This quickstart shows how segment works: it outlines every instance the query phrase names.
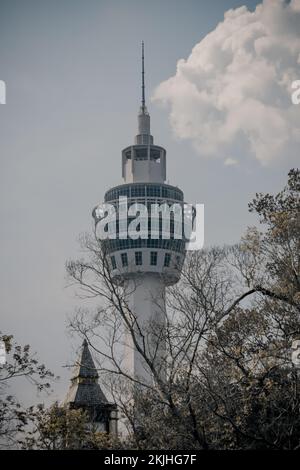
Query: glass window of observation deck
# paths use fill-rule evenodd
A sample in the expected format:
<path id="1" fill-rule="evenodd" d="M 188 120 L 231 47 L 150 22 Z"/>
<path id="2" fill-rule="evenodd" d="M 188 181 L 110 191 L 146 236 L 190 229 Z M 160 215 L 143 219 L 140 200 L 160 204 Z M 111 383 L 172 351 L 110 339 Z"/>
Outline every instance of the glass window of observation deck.
<path id="1" fill-rule="evenodd" d="M 161 195 L 161 186 L 158 185 L 148 186 L 147 196 L 150 197 L 160 197 Z"/>
<path id="2" fill-rule="evenodd" d="M 157 252 L 151 252 L 150 257 L 150 265 L 155 266 L 157 265 Z"/>
<path id="3" fill-rule="evenodd" d="M 136 149 L 135 152 L 135 159 L 138 160 L 147 160 L 147 148 L 143 148 L 145 149 Z"/>
<path id="4" fill-rule="evenodd" d="M 135 253 L 135 264 L 138 265 L 142 265 L 142 252 L 140 251 L 136 252 Z"/>
<path id="5" fill-rule="evenodd" d="M 151 149 L 150 154 L 150 159 L 155 161 L 158 162 L 160 161 L 160 152 L 159 150 Z"/>
<path id="6" fill-rule="evenodd" d="M 111 256 L 111 260 L 112 268 L 115 269 L 116 269 L 117 265 L 116 267 L 116 263 L 115 256 Z"/>
<path id="7" fill-rule="evenodd" d="M 122 265 L 123 267 L 127 267 L 128 265 L 128 258 L 127 253 L 122 253 L 121 256 Z"/>
<path id="8" fill-rule="evenodd" d="M 145 197 L 145 186 L 132 186 L 131 189 L 131 197 Z"/>
<path id="9" fill-rule="evenodd" d="M 170 253 L 166 253 L 165 255 L 164 264 L 165 267 L 169 267 L 170 265 L 171 258 L 171 254 Z"/>

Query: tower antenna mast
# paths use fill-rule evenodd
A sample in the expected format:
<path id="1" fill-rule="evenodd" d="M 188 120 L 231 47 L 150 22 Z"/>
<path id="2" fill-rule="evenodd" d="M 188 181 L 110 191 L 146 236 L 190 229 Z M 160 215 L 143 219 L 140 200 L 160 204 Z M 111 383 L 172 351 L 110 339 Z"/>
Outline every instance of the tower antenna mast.
<path id="1" fill-rule="evenodd" d="M 145 109 L 145 87 L 144 74 L 145 76 L 144 67 L 144 41 L 142 41 L 142 106 L 143 112 Z"/>

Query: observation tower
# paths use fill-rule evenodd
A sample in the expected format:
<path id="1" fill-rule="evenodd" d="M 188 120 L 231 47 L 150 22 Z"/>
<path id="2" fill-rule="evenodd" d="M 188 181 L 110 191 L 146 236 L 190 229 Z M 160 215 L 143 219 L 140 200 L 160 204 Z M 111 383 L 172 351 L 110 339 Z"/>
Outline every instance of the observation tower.
<path id="1" fill-rule="evenodd" d="M 166 321 L 165 288 L 178 282 L 185 255 L 185 240 L 183 236 L 183 217 L 176 216 L 176 211 L 183 212 L 184 196 L 182 190 L 166 183 L 166 149 L 155 144 L 150 129 L 150 116 L 147 109 L 145 99 L 144 62 L 144 43 L 142 43 L 142 98 L 138 118 L 138 132 L 133 143 L 122 150 L 122 171 L 123 183 L 108 190 L 104 197 L 104 203 L 114 206 L 119 216 L 116 225 L 116 237 L 102 240 L 102 247 L 107 257 L 113 282 L 123 285 L 128 301 L 128 305 L 136 319 L 138 343 L 144 348 L 154 364 L 160 368 L 160 375 L 163 379 L 166 370 L 164 361 L 165 349 L 164 326 Z M 126 335 L 125 361 L 127 370 L 135 378 L 151 384 L 153 379 L 151 372 L 133 343 L 131 337 Z M 141 236 L 130 236 L 128 230 L 134 223 Z M 99 220 L 96 207 L 92 213 L 96 224 Z M 123 208 L 125 213 L 128 207 L 127 217 L 121 215 Z M 152 207 L 160 207 L 157 213 Z M 138 212 L 139 220 L 134 221 Z M 170 223 L 168 228 L 168 214 Z"/>

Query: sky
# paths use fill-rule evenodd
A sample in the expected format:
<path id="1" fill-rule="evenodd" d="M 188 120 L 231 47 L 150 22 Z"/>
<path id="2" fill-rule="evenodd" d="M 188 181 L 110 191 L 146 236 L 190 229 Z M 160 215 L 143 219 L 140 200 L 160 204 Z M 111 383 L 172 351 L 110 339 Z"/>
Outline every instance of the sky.
<path id="1" fill-rule="evenodd" d="M 292 105 L 290 98 L 290 83 L 300 77 L 300 1 L 285 3 L 279 0 L 269 0 L 264 2 L 237 0 L 154 0 L 150 2 L 141 0 L 0 0 L 0 79 L 6 82 L 6 105 L 0 104 L 0 247 L 1 331 L 13 335 L 21 343 L 30 344 L 41 360 L 61 378 L 55 385 L 51 400 L 63 398 L 68 388 L 70 373 L 64 366 L 73 362 L 79 338 L 70 338 L 66 330 L 67 321 L 76 306 L 84 306 L 72 288 L 66 288 L 65 261 L 81 255 L 77 237 L 92 228 L 92 210 L 108 188 L 121 183 L 121 150 L 132 143 L 137 130 L 137 114 L 140 103 L 140 42 L 145 41 L 146 97 L 155 142 L 167 149 L 167 181 L 184 190 L 186 202 L 205 204 L 205 247 L 238 242 L 247 226 L 257 223 L 256 217 L 248 213 L 247 205 L 257 192 L 278 192 L 286 182 L 288 170 L 298 164 L 300 106 Z M 15 391 L 27 401 L 38 400 L 30 387 Z"/>

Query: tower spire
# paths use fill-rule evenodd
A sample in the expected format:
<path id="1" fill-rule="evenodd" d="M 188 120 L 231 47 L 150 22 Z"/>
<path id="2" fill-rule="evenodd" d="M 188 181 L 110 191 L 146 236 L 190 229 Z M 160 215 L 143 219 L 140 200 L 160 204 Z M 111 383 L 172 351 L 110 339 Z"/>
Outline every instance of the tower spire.
<path id="1" fill-rule="evenodd" d="M 144 41 L 142 41 L 142 98 L 141 105 L 139 110 L 138 119 L 138 133 L 135 139 L 135 143 L 139 145 L 144 144 L 149 144 L 147 143 L 153 144 L 153 138 L 150 133 L 150 116 L 147 109 L 145 101 L 145 82 L 144 75 L 145 77 L 144 58 Z"/>
<path id="2" fill-rule="evenodd" d="M 144 77 L 145 73 L 144 68 L 144 41 L 142 41 L 142 108 L 144 112 L 145 110 L 145 84 Z"/>

